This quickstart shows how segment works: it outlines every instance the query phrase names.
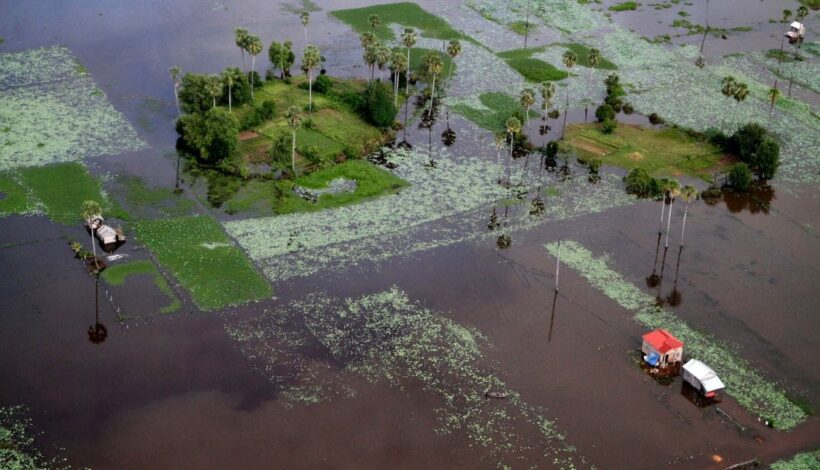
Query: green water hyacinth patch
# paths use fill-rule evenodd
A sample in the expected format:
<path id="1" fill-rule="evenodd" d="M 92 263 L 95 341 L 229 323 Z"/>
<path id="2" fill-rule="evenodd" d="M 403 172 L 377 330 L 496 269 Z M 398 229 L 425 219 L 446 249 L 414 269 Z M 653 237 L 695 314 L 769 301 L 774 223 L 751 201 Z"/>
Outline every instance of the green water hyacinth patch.
<path id="1" fill-rule="evenodd" d="M 456 323 L 442 314 L 410 300 L 404 292 L 394 288 L 352 299 L 340 299 L 317 293 L 254 318 L 226 322 L 226 331 L 238 343 L 243 354 L 274 383 L 280 385 L 285 406 L 306 405 L 339 397 L 355 397 L 355 391 L 341 385 L 345 374 L 353 374 L 375 383 L 382 383 L 400 390 L 418 385 L 440 403 L 434 410 L 438 420 L 437 433 L 465 435 L 474 449 L 482 453 L 488 462 L 499 467 L 519 463 L 527 457 L 549 460 L 555 468 L 574 468 L 583 461 L 547 417 L 545 409 L 527 404 L 518 392 L 510 390 L 485 359 L 483 352 L 490 346 L 482 333 L 473 328 Z M 487 390 L 507 392 L 507 400 L 489 402 L 484 395 Z"/>
<path id="2" fill-rule="evenodd" d="M 31 419 L 27 417 L 25 409 L 20 406 L 5 406 L 0 408 L 0 468 L 7 470 L 35 470 L 43 468 L 59 469 L 70 468 L 64 458 L 46 458 L 37 447 L 34 430 Z"/>
<path id="3" fill-rule="evenodd" d="M 66 47 L 53 47 L 0 55 L 0 171 L 21 167 L 39 166 L 50 163 L 82 160 L 84 157 L 116 154 L 146 147 L 127 120 L 109 103 L 105 94 L 95 84 L 90 76 Z"/>
<path id="4" fill-rule="evenodd" d="M 815 470 L 820 468 L 820 450 L 814 450 L 816 451 L 801 453 L 796 455 L 790 459 L 776 461 L 769 466 L 773 470 Z"/>
<path id="5" fill-rule="evenodd" d="M 736 352 L 732 346 L 693 328 L 670 312 L 657 306 L 653 298 L 609 266 L 611 260 L 606 256 L 596 257 L 586 248 L 574 241 L 564 241 L 561 245 L 561 261 L 581 274 L 594 287 L 634 315 L 634 319 L 646 327 L 667 329 L 684 342 L 689 355 L 703 361 L 715 370 L 726 385 L 726 393 L 734 397 L 742 407 L 759 417 L 772 420 L 776 428 L 786 430 L 794 427 L 808 419 L 806 413 L 790 399 L 781 387 L 767 379 Z M 558 243 L 551 243 L 545 246 L 553 256 L 557 255 Z"/>

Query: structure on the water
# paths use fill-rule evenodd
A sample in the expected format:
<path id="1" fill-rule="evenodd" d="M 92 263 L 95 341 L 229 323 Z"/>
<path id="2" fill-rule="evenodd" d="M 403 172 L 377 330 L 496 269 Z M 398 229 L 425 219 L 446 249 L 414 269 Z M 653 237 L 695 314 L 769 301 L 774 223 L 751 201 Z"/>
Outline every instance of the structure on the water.
<path id="1" fill-rule="evenodd" d="M 683 379 L 707 398 L 715 398 L 718 391 L 725 388 L 725 386 L 714 371 L 701 361 L 692 359 L 683 365 Z"/>
<path id="2" fill-rule="evenodd" d="M 643 341 L 641 349 L 644 355 L 644 361 L 650 365 L 661 369 L 678 364 L 682 361 L 684 343 L 679 340 L 666 330 L 659 328 L 642 336 Z"/>
<path id="3" fill-rule="evenodd" d="M 105 224 L 102 216 L 98 214 L 85 221 L 89 230 L 93 231 L 102 245 L 109 245 L 121 243 L 124 243 L 126 239 L 124 232 L 120 229 L 115 229 Z"/>
<path id="4" fill-rule="evenodd" d="M 786 32 L 785 35 L 788 39 L 790 44 L 802 43 L 805 36 L 805 25 L 799 22 L 795 21 L 791 23 L 789 31 Z"/>

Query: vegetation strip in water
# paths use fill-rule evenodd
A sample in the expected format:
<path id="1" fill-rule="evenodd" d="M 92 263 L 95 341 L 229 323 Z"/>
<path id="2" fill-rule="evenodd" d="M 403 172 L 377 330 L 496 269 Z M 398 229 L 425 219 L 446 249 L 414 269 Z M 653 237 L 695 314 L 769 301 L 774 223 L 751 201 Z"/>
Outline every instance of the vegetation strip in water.
<path id="1" fill-rule="evenodd" d="M 696 330 L 670 312 L 655 305 L 656 300 L 608 266 L 611 260 L 606 256 L 596 257 L 587 249 L 575 241 L 563 241 L 561 245 L 561 261 L 580 273 L 594 287 L 634 315 L 635 320 L 648 328 L 665 328 L 685 343 L 688 356 L 704 361 L 715 370 L 726 385 L 726 393 L 734 397 L 742 407 L 759 417 L 771 420 L 776 428 L 784 430 L 792 428 L 808 419 L 806 413 L 788 397 L 783 388 L 768 380 L 729 345 L 708 334 Z M 559 243 L 555 242 L 544 246 L 553 256 L 557 255 Z"/>
<path id="2" fill-rule="evenodd" d="M 442 403 L 434 411 L 438 418 L 437 433 L 466 435 L 472 446 L 484 454 L 489 463 L 500 466 L 518 464 L 526 455 L 550 458 L 549 462 L 556 468 L 574 468 L 583 461 L 556 428 L 555 423 L 545 416 L 545 409 L 527 404 L 519 393 L 508 389 L 503 380 L 488 365 L 482 351 L 490 347 L 485 337 L 476 329 L 456 323 L 443 314 L 411 301 L 403 291 L 394 288 L 353 299 L 342 299 L 316 294 L 256 317 L 226 323 L 226 330 L 239 344 L 244 355 L 273 382 L 282 385 L 286 405 L 309 404 L 355 393 L 348 390 L 340 390 L 332 377 L 325 378 L 318 370 L 357 374 L 372 382 L 380 382 L 401 390 L 419 383 L 424 391 L 436 397 Z M 506 392 L 506 400 L 487 400 L 486 391 Z"/>
<path id="3" fill-rule="evenodd" d="M 683 175 L 693 176 L 711 182 L 714 171 L 719 170 L 722 151 L 710 143 L 696 139 L 682 130 L 674 128 L 656 129 L 631 125 L 620 125 L 610 134 L 603 133 L 599 123 L 591 124 L 575 124 L 567 126 L 565 137 L 567 145 L 576 150 L 581 160 L 592 158 L 601 158 L 603 164 L 616 166 L 630 170 L 634 168 L 643 168 L 652 176 L 662 176 L 677 177 Z"/>
<path id="4" fill-rule="evenodd" d="M 0 55 L 0 149 L 0 171 L 20 167 L 40 166 L 50 163 L 82 160 L 83 158 L 141 149 L 145 146 L 127 120 L 111 106 L 104 93 L 98 88 L 87 72 L 66 47 L 52 47 Z"/>
<path id="5" fill-rule="evenodd" d="M 203 310 L 212 310 L 270 297 L 273 293 L 268 283 L 259 276 L 243 252 L 232 244 L 217 222 L 206 216 L 195 216 L 137 222 L 133 224 L 137 239 L 155 254 L 160 263 L 171 271 L 185 289 L 189 291 L 195 304 Z"/>
<path id="6" fill-rule="evenodd" d="M 781 460 L 774 462 L 770 465 L 771 470 L 815 470 L 820 468 L 820 450 L 813 451 L 797 454 L 790 459 L 786 460 Z"/>
<path id="7" fill-rule="evenodd" d="M 152 261 L 142 260 L 144 261 L 136 261 L 110 266 L 101 273 L 101 278 L 106 282 L 114 286 L 119 286 L 123 284 L 129 276 L 135 275 L 146 274 L 151 276 L 154 284 L 160 291 L 168 297 L 170 304 L 161 308 L 159 314 L 169 314 L 178 311 L 182 305 L 180 300 L 174 293 L 171 287 Z"/>
<path id="8" fill-rule="evenodd" d="M 478 97 L 479 104 L 468 100 L 459 100 L 450 106 L 451 110 L 463 116 L 482 128 L 495 133 L 500 133 L 506 131 L 506 122 L 513 113 L 519 112 L 524 113 L 521 103 L 504 92 L 481 93 Z M 537 110 L 531 109 L 529 112 L 530 119 L 540 116 Z"/>
<path id="9" fill-rule="evenodd" d="M 57 469 L 70 468 L 64 458 L 55 457 L 47 459 L 37 447 L 36 439 L 33 435 L 33 426 L 30 419 L 25 416 L 24 409 L 20 406 L 0 406 L 0 468 L 7 470 L 35 470 L 43 468 Z"/>
<path id="10" fill-rule="evenodd" d="M 439 39 L 465 39 L 472 40 L 455 30 L 443 19 L 428 12 L 415 3 L 406 2 L 376 5 L 361 8 L 336 10 L 329 13 L 350 26 L 357 32 L 374 31 L 369 21 L 371 15 L 378 15 L 383 22 L 375 28 L 376 37 L 383 40 L 392 40 L 396 39 L 395 35 L 388 25 L 397 24 L 407 27 L 411 27 L 420 30 L 422 36 Z"/>

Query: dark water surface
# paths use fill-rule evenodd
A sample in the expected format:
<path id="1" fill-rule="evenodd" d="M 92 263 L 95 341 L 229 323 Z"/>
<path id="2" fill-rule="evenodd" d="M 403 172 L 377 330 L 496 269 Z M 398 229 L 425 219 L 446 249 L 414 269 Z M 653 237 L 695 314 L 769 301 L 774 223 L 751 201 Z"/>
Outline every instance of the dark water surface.
<path id="1" fill-rule="evenodd" d="M 659 385 L 633 365 L 642 328 L 622 309 L 571 270 L 562 270 L 560 296 L 554 297 L 554 262 L 542 245 L 560 239 L 576 239 L 597 254 L 609 253 L 615 268 L 639 285 L 652 271 L 657 239 L 658 203 L 642 202 L 603 213 L 542 226 L 514 236 L 511 249 L 499 251 L 492 240 L 454 245 L 379 264 L 361 266 L 345 275 L 322 275 L 274 285 L 277 298 L 213 314 L 200 313 L 177 287 L 184 308 L 173 316 L 117 324 L 112 306 L 102 303 L 100 321 L 108 327 L 108 339 L 98 346 L 89 342 L 86 331 L 94 321 L 94 283 L 70 254 L 65 240 L 86 235 L 81 229 L 55 226 L 43 217 L 8 217 L 0 223 L 0 404 L 26 404 L 48 455 L 65 455 L 75 467 L 112 468 L 469 468 L 489 465 L 462 434 L 436 435 L 439 399 L 412 382 L 401 390 L 348 377 L 359 396 L 307 406 L 284 407 L 277 398 L 281 390 L 253 368 L 225 332 L 224 325 L 321 289 L 336 297 L 355 297 L 398 285 L 412 298 L 484 333 L 495 348 L 486 351 L 489 363 L 525 402 L 546 407 L 569 442 L 597 468 L 717 468 L 756 457 L 768 461 L 820 446 L 820 421 L 814 417 L 788 434 L 769 430 L 727 396 L 719 406 L 749 429 L 743 432 L 716 413 L 715 407 L 697 408 L 682 394 L 680 378 L 670 386 Z M 298 51 L 303 33 L 297 17 L 276 2 L 152 1 L 15 2 L 0 0 L 0 53 L 61 44 L 70 48 L 114 104 L 136 127 L 151 149 L 86 162 L 95 174 L 122 173 L 144 177 L 154 185 L 173 186 L 174 109 L 168 66 L 179 65 L 185 71 L 210 72 L 241 63 L 232 28 L 242 25 L 264 40 L 292 38 Z M 767 210 L 731 196 L 714 207 L 696 201 L 689 208 L 685 249 L 681 255 L 676 313 L 696 328 L 738 345 L 741 355 L 795 395 L 820 408 L 820 360 L 817 356 L 820 211 L 815 187 L 775 187 L 773 195 L 762 195 Z M 317 1 L 324 11 L 314 13 L 309 33 L 327 57 L 331 75 L 364 75 L 357 38 L 348 28 L 325 16 L 330 9 L 373 3 L 358 1 Z M 725 20 L 742 1 L 712 1 L 718 26 L 756 24 L 762 31 L 749 37 L 771 36 L 767 19 L 780 13 L 782 2 L 757 2 L 734 21 Z M 147 281 L 114 293 L 125 313 L 139 314 L 167 304 L 167 298 Z M 451 154 L 496 158 L 485 148 L 492 138 L 455 115 L 450 118 L 458 137 Z M 666 270 L 674 273 L 683 206 L 676 204 Z M 708 39 L 716 55 L 745 49 L 741 41 Z M 409 140 L 425 150 L 429 133 L 413 126 Z M 434 149 L 440 149 L 443 118 L 431 130 Z M 119 251 L 136 259 L 146 255 L 135 243 Z M 433 13 L 460 2 L 422 2 Z M 658 12 L 668 24 L 678 8 Z M 639 33 L 650 36 L 660 32 L 634 24 Z M 583 120 L 583 110 L 574 110 L 570 122 Z M 671 282 L 665 280 L 659 294 L 670 294 Z M 697 1 L 689 21 L 699 22 Z M 531 463 L 548 468 L 550 464 L 532 457 Z M 557 120 L 549 137 L 561 130 Z M 268 61 L 262 54 L 257 69 Z"/>

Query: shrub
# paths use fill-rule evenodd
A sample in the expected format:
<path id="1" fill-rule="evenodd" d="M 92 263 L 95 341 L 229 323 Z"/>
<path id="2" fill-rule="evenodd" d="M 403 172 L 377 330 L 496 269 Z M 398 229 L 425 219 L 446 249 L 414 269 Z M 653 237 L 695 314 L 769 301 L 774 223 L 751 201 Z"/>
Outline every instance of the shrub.
<path id="1" fill-rule="evenodd" d="M 730 137 L 725 134 L 720 130 L 715 128 L 709 128 L 704 131 L 704 135 L 707 140 L 711 143 L 725 151 L 728 151 L 730 139 Z"/>
<path id="2" fill-rule="evenodd" d="M 313 86 L 313 90 L 318 93 L 324 94 L 331 90 L 332 86 L 332 80 L 328 76 L 323 74 L 318 76 L 314 81 Z"/>
<path id="3" fill-rule="evenodd" d="M 367 88 L 364 93 L 364 114 L 366 119 L 373 124 L 381 128 L 389 127 L 394 122 L 397 110 L 393 102 L 393 97 L 392 90 L 382 82 L 372 82 Z"/>
<path id="4" fill-rule="evenodd" d="M 208 182 L 207 200 L 214 207 L 219 208 L 225 202 L 231 198 L 242 186 L 242 181 L 234 176 L 224 174 L 217 171 L 208 171 L 206 175 Z"/>
<path id="5" fill-rule="evenodd" d="M 728 183 L 735 191 L 742 192 L 747 191 L 752 181 L 752 173 L 748 166 L 744 163 L 735 163 L 730 169 L 728 175 Z"/>
<path id="6" fill-rule="evenodd" d="M 602 126 L 602 132 L 605 134 L 611 134 L 617 127 L 617 122 L 615 119 L 611 118 L 607 118 L 603 121 Z"/>
<path id="7" fill-rule="evenodd" d="M 765 180 L 773 178 L 776 171 L 779 166 L 779 155 L 780 149 L 778 143 L 767 137 L 759 146 L 753 159 L 752 163 L 759 178 Z"/>
<path id="8" fill-rule="evenodd" d="M 364 94 L 355 93 L 351 92 L 347 92 L 339 96 L 339 101 L 354 111 L 364 114 L 365 106 L 365 98 Z"/>
<path id="9" fill-rule="evenodd" d="M 624 103 L 622 107 L 622 112 L 623 110 L 624 114 L 631 115 L 634 111 L 634 109 L 632 105 L 628 103 Z"/>
<path id="10" fill-rule="evenodd" d="M 599 122 L 603 122 L 609 119 L 614 119 L 616 115 L 615 111 L 611 106 L 607 104 L 603 104 L 596 109 L 595 114 L 596 118 Z"/>
<path id="11" fill-rule="evenodd" d="M 274 100 L 265 100 L 261 106 L 261 111 L 260 115 L 265 121 L 274 117 L 275 113 L 276 106 Z"/>
<path id="12" fill-rule="evenodd" d="M 302 128 L 310 130 L 315 130 L 316 126 L 314 121 L 310 118 L 307 118 L 302 121 Z"/>
<path id="13" fill-rule="evenodd" d="M 355 159 L 359 158 L 360 155 L 358 151 L 354 148 L 350 146 L 346 146 L 343 150 L 343 153 L 347 159 Z"/>
<path id="14" fill-rule="evenodd" d="M 201 160 L 212 163 L 216 163 L 232 154 L 238 146 L 238 140 L 239 124 L 235 116 L 223 108 L 213 108 L 202 114 L 194 114 L 186 115 L 181 118 L 184 142 L 191 148 L 195 150 Z"/>
<path id="15" fill-rule="evenodd" d="M 270 164 L 272 169 L 279 169 L 284 170 L 290 168 L 291 164 L 291 156 L 292 147 L 291 136 L 286 136 L 282 135 L 274 139 L 267 152 L 267 154 L 270 159 Z"/>
<path id="16" fill-rule="evenodd" d="M 749 123 L 738 129 L 732 136 L 729 143 L 728 151 L 738 156 L 742 162 L 750 163 L 758 149 L 768 135 L 766 129 L 756 123 Z"/>
<path id="17" fill-rule="evenodd" d="M 315 165 L 321 163 L 321 156 L 320 149 L 316 146 L 310 145 L 300 149 L 300 154 L 310 162 Z"/>
<path id="18" fill-rule="evenodd" d="M 642 168 L 634 168 L 624 179 L 626 192 L 630 194 L 634 194 L 640 197 L 656 197 L 659 193 L 659 185 L 657 180 L 653 178 Z"/>
<path id="19" fill-rule="evenodd" d="M 247 77 L 239 68 L 233 67 L 225 68 L 224 74 L 230 75 L 232 82 L 230 89 L 230 99 L 232 106 L 238 106 L 250 101 L 251 95 L 250 84 Z M 223 81 L 222 92 L 221 96 L 218 100 L 219 104 L 227 106 L 229 93 L 227 83 Z"/>
<path id="20" fill-rule="evenodd" d="M 658 114 L 654 113 L 653 113 L 649 115 L 649 122 L 654 125 L 662 124 L 665 122 Z"/>

